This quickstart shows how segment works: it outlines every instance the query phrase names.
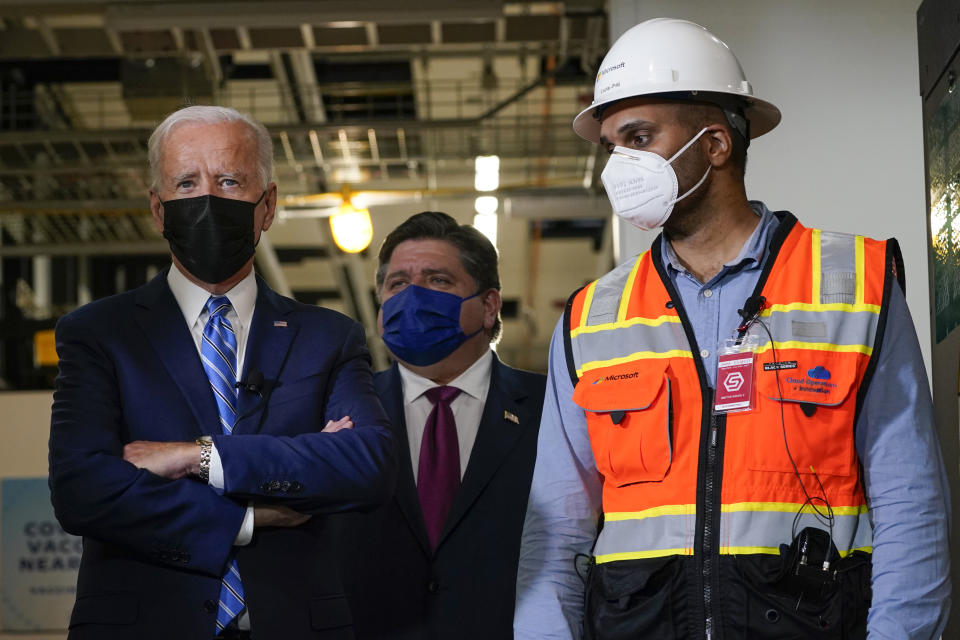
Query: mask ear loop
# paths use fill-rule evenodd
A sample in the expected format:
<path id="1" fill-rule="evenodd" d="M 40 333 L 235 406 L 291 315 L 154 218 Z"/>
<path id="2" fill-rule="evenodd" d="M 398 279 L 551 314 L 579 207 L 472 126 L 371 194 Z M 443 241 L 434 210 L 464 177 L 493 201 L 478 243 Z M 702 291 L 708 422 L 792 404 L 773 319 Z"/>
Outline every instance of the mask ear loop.
<path id="1" fill-rule="evenodd" d="M 461 298 L 461 305 L 466 301 L 481 295 L 482 291 L 479 291 L 474 294 L 463 298 Z M 484 331 L 484 327 L 482 326 L 476 331 L 468 335 L 465 334 L 468 340 L 474 337 Z"/>
<path id="2" fill-rule="evenodd" d="M 707 170 L 699 181 L 685 193 L 675 199 L 668 204 L 674 204 L 685 198 L 701 186 L 706 179 L 710 172 L 712 168 L 709 165 Z"/>
<path id="3" fill-rule="evenodd" d="M 708 166 L 707 170 L 698 182 L 682 195 L 667 204 L 672 205 L 682 200 L 688 196 L 702 185 L 710 173 L 712 167 Z M 707 131 L 709 127 L 705 127 L 666 162 L 666 164 L 670 164 L 691 146 Z"/>
<path id="4" fill-rule="evenodd" d="M 675 159 L 681 155 L 701 137 L 709 128 L 710 126 L 702 128 L 698 134 L 697 134 L 687 143 L 670 158 L 667 160 L 667 164 L 671 164 Z"/>

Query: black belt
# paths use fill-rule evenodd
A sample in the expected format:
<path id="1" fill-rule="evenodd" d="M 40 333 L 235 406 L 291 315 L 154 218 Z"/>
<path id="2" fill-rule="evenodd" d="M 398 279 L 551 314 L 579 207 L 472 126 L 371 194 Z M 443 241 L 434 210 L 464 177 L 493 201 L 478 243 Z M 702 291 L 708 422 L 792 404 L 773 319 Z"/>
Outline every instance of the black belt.
<path id="1" fill-rule="evenodd" d="M 242 630 L 228 627 L 219 634 L 212 640 L 252 640 L 251 632 L 248 630 Z"/>

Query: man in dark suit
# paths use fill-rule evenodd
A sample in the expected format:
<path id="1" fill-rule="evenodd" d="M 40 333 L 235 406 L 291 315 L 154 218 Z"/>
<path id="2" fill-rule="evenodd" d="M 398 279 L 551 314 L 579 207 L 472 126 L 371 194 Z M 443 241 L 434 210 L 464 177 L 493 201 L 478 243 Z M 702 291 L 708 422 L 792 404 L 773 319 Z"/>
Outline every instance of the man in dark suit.
<path id="1" fill-rule="evenodd" d="M 155 221 L 171 245 L 173 266 L 139 289 L 91 303 L 61 318 L 56 331 L 60 361 L 50 435 L 50 483 L 56 515 L 66 530 L 85 538 L 69 638 L 73 640 L 254 638 L 258 640 L 352 638 L 350 614 L 333 563 L 327 513 L 378 506 L 391 496 L 396 466 L 395 441 L 373 387 L 362 327 L 344 316 L 279 296 L 252 273 L 254 246 L 273 219 L 277 197 L 269 134 L 263 126 L 233 109 L 191 106 L 171 115 L 154 131 L 149 148 L 153 185 L 149 195 Z"/>
<path id="2" fill-rule="evenodd" d="M 501 301 L 496 249 L 482 234 L 442 213 L 426 212 L 412 217 L 388 235 L 380 251 L 377 284 L 382 306 L 380 315 L 383 340 L 399 364 L 375 375 L 375 387 L 390 417 L 400 448 L 398 485 L 392 502 L 370 514 L 349 514 L 340 519 L 344 527 L 339 559 L 358 638 L 452 639 L 511 638 L 519 542 L 532 472 L 546 377 L 511 368 L 501 363 L 489 346 L 499 337 Z"/>

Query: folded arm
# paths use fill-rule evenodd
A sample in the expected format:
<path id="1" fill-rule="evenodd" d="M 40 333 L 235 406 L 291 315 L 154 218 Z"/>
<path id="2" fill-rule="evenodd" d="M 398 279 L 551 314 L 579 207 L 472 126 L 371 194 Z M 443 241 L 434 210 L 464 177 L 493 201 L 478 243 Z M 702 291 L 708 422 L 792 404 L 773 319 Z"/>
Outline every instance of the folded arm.
<path id="1" fill-rule="evenodd" d="M 149 558 L 214 575 L 220 574 L 245 514 L 245 506 L 217 493 L 213 488 L 191 479 L 170 480 L 123 460 L 123 427 L 122 400 L 112 358 L 97 339 L 67 315 L 58 325 L 56 333 L 60 367 L 53 403 L 49 448 L 50 482 L 52 502 L 59 521 L 67 532 L 125 546 Z"/>
<path id="2" fill-rule="evenodd" d="M 388 420 L 373 386 L 369 357 L 360 325 L 354 323 L 345 338 L 327 383 L 324 406 L 326 424 L 348 416 L 353 424 L 353 428 L 321 431 L 322 425 L 299 435 L 238 434 L 213 437 L 223 465 L 226 494 L 240 499 L 281 504 L 307 514 L 325 514 L 348 510 L 371 509 L 383 504 L 392 495 L 397 469 L 396 443 L 388 426 Z M 269 403 L 267 421 L 271 419 Z"/>

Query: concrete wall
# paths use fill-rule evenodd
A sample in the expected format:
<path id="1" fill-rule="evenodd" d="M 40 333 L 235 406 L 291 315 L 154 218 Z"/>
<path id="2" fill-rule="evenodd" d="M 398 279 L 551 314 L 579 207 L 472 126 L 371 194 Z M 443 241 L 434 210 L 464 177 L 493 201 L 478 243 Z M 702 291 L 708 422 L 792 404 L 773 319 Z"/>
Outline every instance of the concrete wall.
<path id="1" fill-rule="evenodd" d="M 744 0 L 710 3 L 699 0 L 610 0 L 611 39 L 615 39 L 631 26 L 652 17 L 674 17 L 700 22 L 728 44 L 737 55 L 757 96 L 775 103 L 783 113 L 782 123 L 772 132 L 755 140 L 750 149 L 746 185 L 749 198 L 764 200 L 771 209 L 789 209 L 806 225 L 881 238 L 897 237 L 903 251 L 907 281 L 907 296 L 929 372 L 930 340 L 923 144 L 916 27 L 917 0 L 850 0 L 839 3 L 826 0 Z M 649 247 L 649 237 L 631 228 L 621 228 L 620 254 L 627 257 Z"/>

